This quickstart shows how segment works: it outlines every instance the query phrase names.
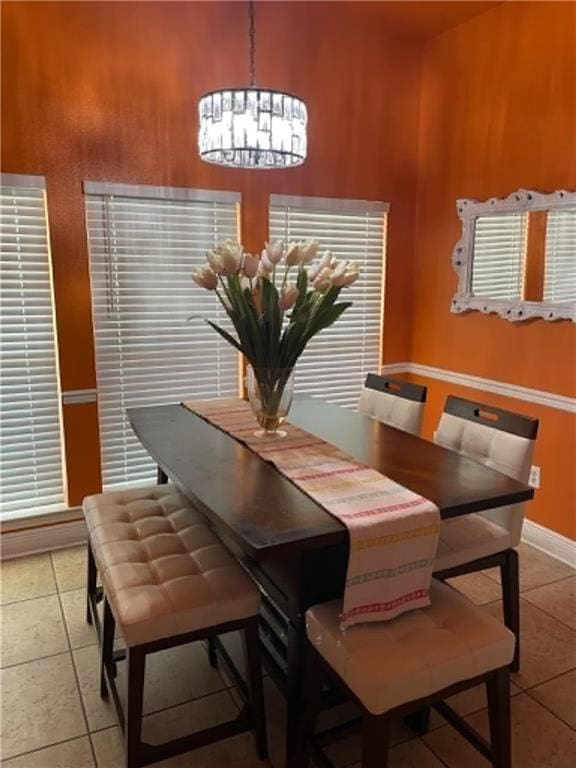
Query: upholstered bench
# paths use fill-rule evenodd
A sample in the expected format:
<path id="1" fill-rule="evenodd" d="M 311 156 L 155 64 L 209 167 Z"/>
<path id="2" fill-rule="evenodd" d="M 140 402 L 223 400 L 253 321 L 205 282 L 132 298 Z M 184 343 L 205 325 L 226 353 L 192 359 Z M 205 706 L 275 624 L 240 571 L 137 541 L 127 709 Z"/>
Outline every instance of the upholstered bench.
<path id="1" fill-rule="evenodd" d="M 100 575 L 104 599 L 104 615 L 101 631 L 101 694 L 105 697 L 112 692 L 126 740 L 126 768 L 136 768 L 247 730 L 255 731 L 258 756 L 266 756 L 266 737 L 258 631 L 260 596 L 258 589 L 205 523 L 203 517 L 172 486 L 164 485 L 123 492 L 105 493 L 85 499 L 84 509 L 89 535 L 89 610 L 95 618 L 96 571 Z M 248 689 L 244 691 L 245 705 L 236 720 L 154 747 L 141 741 L 141 727 L 146 655 L 185 643 L 216 637 L 232 630 L 243 631 L 248 683 Z M 125 714 L 116 689 L 113 643 L 117 625 L 126 644 L 127 670 L 126 710 Z"/>
<path id="2" fill-rule="evenodd" d="M 509 665 L 513 658 L 515 637 L 507 628 L 485 611 L 445 584 L 434 580 L 431 590 L 431 607 L 410 612 L 390 621 L 359 625 L 342 632 L 340 628 L 341 600 L 313 606 L 306 614 L 308 653 L 307 693 L 303 702 L 298 765 L 307 767 L 309 754 L 318 757 L 318 765 L 330 765 L 319 746 L 320 737 L 314 736 L 323 678 L 327 676 L 361 707 L 362 715 L 362 768 L 386 768 L 390 719 L 416 713 L 432 705 L 485 755 L 495 768 L 510 768 L 510 696 Z M 447 697 L 481 683 L 486 683 L 490 724 L 491 746 L 443 702 Z"/>
<path id="3" fill-rule="evenodd" d="M 98 572 L 106 569 L 109 564 L 104 558 L 114 558 L 115 553 L 126 546 L 132 546 L 134 552 L 138 547 L 137 542 L 150 537 L 155 532 L 179 533 L 181 538 L 198 530 L 199 526 L 206 527 L 204 518 L 196 512 L 190 502 L 171 485 L 164 484 L 144 487 L 126 491 L 108 492 L 84 498 L 83 511 L 89 535 L 87 584 L 87 622 L 95 624 L 99 637 L 101 632 L 99 617 L 96 607 L 101 598 L 101 591 L 97 589 Z M 151 539 L 146 545 L 155 545 Z M 114 546 L 101 546 L 114 542 Z"/>
<path id="4" fill-rule="evenodd" d="M 203 516 L 196 511 L 191 503 L 170 484 L 162 484 L 143 487 L 131 490 L 102 493 L 84 498 L 83 511 L 89 534 L 87 588 L 87 622 L 95 624 L 99 638 L 101 630 L 97 605 L 103 596 L 97 586 L 98 572 L 106 569 L 117 552 L 127 546 L 139 551 L 136 542 L 148 539 L 146 546 L 153 547 L 158 540 L 150 537 L 161 532 L 170 533 L 178 532 L 181 541 L 186 542 L 191 535 L 207 527 Z M 114 546 L 101 547 L 105 540 L 112 539 L 108 543 L 116 542 Z"/>

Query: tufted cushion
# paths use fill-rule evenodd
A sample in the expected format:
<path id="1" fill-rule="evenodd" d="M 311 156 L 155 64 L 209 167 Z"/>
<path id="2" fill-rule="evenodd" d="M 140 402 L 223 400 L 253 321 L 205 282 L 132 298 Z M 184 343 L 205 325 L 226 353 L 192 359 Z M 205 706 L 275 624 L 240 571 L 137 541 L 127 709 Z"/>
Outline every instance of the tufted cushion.
<path id="1" fill-rule="evenodd" d="M 535 441 L 512 434 L 447 413 L 443 413 L 434 437 L 435 442 L 451 450 L 456 451 L 517 480 L 528 483 Z M 469 562 L 482 556 L 518 546 L 520 542 L 524 513 L 524 504 L 516 504 L 479 513 L 474 517 L 482 519 L 488 524 L 483 526 L 480 522 L 475 523 L 474 535 L 468 545 L 464 518 L 449 522 L 453 529 L 451 533 L 442 531 L 449 521 L 442 522 L 440 539 L 454 542 L 458 540 L 462 541 L 460 558 L 452 557 L 451 565 Z M 440 562 L 435 565 L 436 571 L 450 566 Z M 501 538 L 502 546 L 495 549 L 495 538 Z M 495 525 L 505 530 L 500 533 L 494 530 Z M 440 559 L 444 555 L 439 547 Z"/>
<path id="2" fill-rule="evenodd" d="M 135 645 L 255 615 L 259 612 L 260 600 L 258 589 L 206 525 L 203 516 L 193 509 L 189 501 L 168 484 L 129 491 L 110 492 L 85 498 L 83 506 L 92 548 L 104 588 L 116 620 L 128 645 Z"/>
<path id="3" fill-rule="evenodd" d="M 371 713 L 380 714 L 401 705 L 438 692 L 451 685 L 508 665 L 512 659 L 515 642 L 513 634 L 486 611 L 472 603 L 447 585 L 433 580 L 431 590 L 431 606 L 407 613 L 391 621 L 360 625 L 341 632 L 340 624 L 341 601 L 334 601 L 315 606 L 306 613 L 307 637 L 328 663 Z"/>
<path id="4" fill-rule="evenodd" d="M 386 424 L 416 435 L 420 433 L 424 409 L 424 403 L 410 400 L 400 396 L 372 389 L 367 387 L 363 387 L 358 408 L 359 412 Z"/>
<path id="5" fill-rule="evenodd" d="M 438 572 L 468 562 L 507 550 L 512 546 L 510 532 L 505 528 L 478 514 L 470 514 L 459 517 L 442 521 L 436 557 L 433 571 Z"/>

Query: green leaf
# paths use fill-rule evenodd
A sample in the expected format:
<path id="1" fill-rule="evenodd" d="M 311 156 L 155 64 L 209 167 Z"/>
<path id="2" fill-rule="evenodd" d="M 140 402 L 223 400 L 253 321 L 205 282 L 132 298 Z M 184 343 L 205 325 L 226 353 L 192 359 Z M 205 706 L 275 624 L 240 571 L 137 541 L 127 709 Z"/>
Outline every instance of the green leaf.
<path id="1" fill-rule="evenodd" d="M 251 292 L 247 287 L 243 294 L 243 298 L 246 310 L 245 317 L 245 332 L 250 337 L 250 341 L 253 351 L 251 361 L 254 367 L 264 367 L 264 352 L 262 340 L 262 322 Z"/>
<path id="2" fill-rule="evenodd" d="M 352 306 L 352 302 L 342 302 L 329 307 L 318 319 L 314 326 L 314 329 L 308 340 L 321 331 L 332 325 L 342 314 L 345 310 Z"/>
<path id="3" fill-rule="evenodd" d="M 307 297 L 308 277 L 307 271 L 301 266 L 296 283 L 299 293 L 291 314 L 292 317 L 297 317 Z"/>
<path id="4" fill-rule="evenodd" d="M 244 350 L 240 343 L 229 333 L 208 318 L 202 318 L 205 322 L 224 338 L 227 342 L 233 346 L 240 352 L 244 354 Z"/>

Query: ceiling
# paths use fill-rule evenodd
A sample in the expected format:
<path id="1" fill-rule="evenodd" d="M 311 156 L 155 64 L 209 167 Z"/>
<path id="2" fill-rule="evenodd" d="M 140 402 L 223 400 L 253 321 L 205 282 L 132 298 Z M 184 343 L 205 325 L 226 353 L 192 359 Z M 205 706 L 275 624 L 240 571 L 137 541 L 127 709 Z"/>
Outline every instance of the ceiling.
<path id="1" fill-rule="evenodd" d="M 323 6 L 330 4 L 338 6 L 339 10 L 343 10 L 344 5 L 356 15 L 360 14 L 380 21 L 388 31 L 406 38 L 421 41 L 427 40 L 501 4 L 502 0 L 495 2 L 475 0 L 348 0 L 344 3 L 333 0 L 325 0 L 317 4 Z M 310 5 L 310 0 L 298 0 Z M 311 0 L 315 5 L 317 0 Z"/>

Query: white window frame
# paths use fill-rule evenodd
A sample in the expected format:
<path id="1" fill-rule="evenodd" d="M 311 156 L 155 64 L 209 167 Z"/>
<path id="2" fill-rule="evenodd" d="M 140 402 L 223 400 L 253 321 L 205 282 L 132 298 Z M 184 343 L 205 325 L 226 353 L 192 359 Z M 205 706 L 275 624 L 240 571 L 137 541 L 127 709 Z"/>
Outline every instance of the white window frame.
<path id="1" fill-rule="evenodd" d="M 475 296 L 472 292 L 472 280 L 474 253 L 474 232 L 476 219 L 481 216 L 496 214 L 515 213 L 529 213 L 533 211 L 545 211 L 572 208 L 576 205 L 576 193 L 563 190 L 558 190 L 552 193 L 542 193 L 532 190 L 520 189 L 505 198 L 491 198 L 486 201 L 480 202 L 473 199 L 457 199 L 457 211 L 462 224 L 462 234 L 454 249 L 452 256 L 453 267 L 458 277 L 458 287 L 451 303 L 451 312 L 456 313 L 479 311 L 486 314 L 495 313 L 507 320 L 515 322 L 536 318 L 542 318 L 549 321 L 568 319 L 576 323 L 576 303 L 567 302 L 529 301 L 522 298 L 516 300 L 491 298 L 486 296 Z"/>
<path id="2" fill-rule="evenodd" d="M 53 487 L 48 496 L 54 500 L 42 503 L 42 495 L 23 501 L 21 506 L 16 506 L 0 513 L 2 523 L 14 520 L 33 517 L 63 511 L 66 507 L 67 486 L 62 409 L 62 397 L 60 377 L 53 278 L 53 268 L 51 256 L 50 233 L 46 197 L 46 182 L 43 176 L 2 173 L 0 177 L 0 186 L 33 191 L 42 193 L 45 230 L 45 242 L 46 270 L 42 267 L 40 278 L 37 273 L 33 279 L 48 282 L 50 294 L 49 303 L 50 307 L 52 338 L 43 351 L 43 370 L 40 374 L 50 392 L 42 395 L 43 406 L 57 414 L 49 430 L 56 435 L 49 438 L 58 454 L 53 463 Z M 23 485 L 27 484 L 26 477 L 33 470 L 29 465 L 13 470 L 23 478 Z M 34 451 L 47 451 L 46 447 L 40 444 L 34 446 Z M 45 432 L 48 425 L 44 420 L 40 428 L 46 440 Z M 34 374 L 28 373 L 31 385 Z M 7 469 L 5 464 L 0 470 L 4 473 Z"/>
<path id="3" fill-rule="evenodd" d="M 271 194 L 269 201 L 269 227 L 272 222 L 272 208 L 286 208 L 290 217 L 290 209 L 294 210 L 296 216 L 305 214 L 307 210 L 314 214 L 320 212 L 357 215 L 376 214 L 382 218 L 382 237 L 379 318 L 379 330 L 378 359 L 374 362 L 375 367 L 363 373 L 378 372 L 382 364 L 384 307 L 387 235 L 387 217 L 391 206 L 385 202 L 356 199 L 328 198 L 309 196 L 299 196 Z M 342 393 L 334 402 L 352 407 L 357 407 L 357 401 Z M 319 335 L 320 341 L 325 333 L 338 332 L 346 321 L 346 312 L 343 318 L 332 327 Z M 340 297 L 341 301 L 355 300 L 345 288 Z M 322 238 L 317 236 L 320 246 L 320 253 L 329 247 L 329 242 L 323 243 Z M 362 270 L 359 279 L 350 290 L 361 288 L 363 276 Z M 298 362 L 296 368 L 295 391 L 298 395 Z M 276 234 L 270 228 L 270 240 L 278 239 Z M 301 236 L 314 237 L 314 231 L 308 233 L 302 232 Z M 346 258 L 346 252 L 333 254 L 339 258 Z M 306 365 L 305 357 L 308 350 L 304 350 L 302 362 Z M 360 395 L 363 380 L 359 383 L 358 398 Z M 309 343 L 314 346 L 318 343 L 316 338 Z M 342 384 L 342 390 L 348 388 L 348 384 Z M 353 251 L 348 258 L 354 260 Z M 313 396 L 324 397 L 321 393 Z M 293 237 L 290 239 L 300 239 L 300 232 L 298 238 Z"/>

